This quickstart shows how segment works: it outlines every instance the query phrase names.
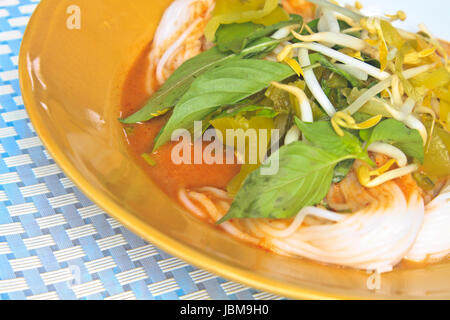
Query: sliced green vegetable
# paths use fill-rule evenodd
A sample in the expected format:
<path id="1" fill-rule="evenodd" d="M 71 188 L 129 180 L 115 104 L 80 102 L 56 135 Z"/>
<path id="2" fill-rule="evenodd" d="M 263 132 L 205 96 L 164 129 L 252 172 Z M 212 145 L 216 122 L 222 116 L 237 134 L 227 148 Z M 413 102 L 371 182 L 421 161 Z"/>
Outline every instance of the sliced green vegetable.
<path id="1" fill-rule="evenodd" d="M 225 24 L 249 22 L 261 23 L 266 25 L 270 25 L 279 21 L 274 20 L 274 18 L 288 20 L 288 15 L 283 16 L 278 13 L 278 0 L 248 0 L 244 1 L 238 0 L 216 0 L 215 7 L 210 20 L 205 28 L 205 36 L 209 41 L 213 41 L 217 30 L 221 24 Z M 275 17 L 270 17 L 267 17 L 272 13 Z"/>
<path id="2" fill-rule="evenodd" d="M 272 131 L 275 127 L 273 118 L 255 115 L 253 109 L 247 109 L 247 111 L 242 111 L 230 117 L 225 117 L 217 118 L 211 121 L 212 126 L 222 134 L 224 144 L 228 146 L 233 146 L 238 157 L 245 160 L 238 175 L 236 175 L 228 185 L 227 188 L 228 193 L 233 196 L 237 194 L 243 183 L 249 174 L 258 168 L 263 161 L 270 145 Z M 232 141 L 227 137 L 226 132 L 228 129 L 237 130 L 242 129 L 242 132 L 234 131 L 237 135 Z M 255 141 L 250 141 L 249 136 L 245 136 L 247 130 L 250 129 L 255 130 L 257 134 Z M 240 154 L 241 150 L 238 149 L 238 140 L 245 141 L 245 150 L 242 150 L 244 154 Z M 257 163 L 250 163 L 250 151 L 256 152 Z M 260 140 L 261 134 L 264 134 L 259 130 L 266 130 L 265 133 L 266 144 L 262 144 Z M 241 134 L 244 136 L 239 136 Z"/>
<path id="3" fill-rule="evenodd" d="M 434 189 L 436 185 L 434 179 L 421 172 L 417 171 L 412 174 L 413 177 L 416 181 L 419 187 L 423 189 L 424 190 L 430 191 Z"/>
<path id="4" fill-rule="evenodd" d="M 194 81 L 189 89 L 177 104 L 171 117 L 164 127 L 160 132 L 155 140 L 154 150 L 169 141 L 173 131 L 180 128 L 188 129 L 192 127 L 194 121 L 202 120 L 211 113 L 215 111 L 221 106 L 234 104 L 268 87 L 271 81 L 281 81 L 295 74 L 290 67 L 284 64 L 264 60 L 248 59 L 246 60 L 233 60 L 217 68 L 212 72 L 205 73 Z"/>
<path id="5" fill-rule="evenodd" d="M 380 19 L 380 24 L 384 38 L 386 42 L 389 46 L 393 46 L 400 50 L 404 44 L 406 40 L 402 37 L 398 31 L 390 22 L 383 19 Z"/>
<path id="6" fill-rule="evenodd" d="M 271 85 L 265 92 L 265 96 L 271 101 L 275 110 L 280 111 L 288 111 L 292 109 L 291 106 L 290 98 L 289 93 L 284 90 L 281 89 Z"/>
<path id="7" fill-rule="evenodd" d="M 289 15 L 283 7 L 279 5 L 279 6 L 274 9 L 270 14 L 264 17 L 257 19 L 251 20 L 254 22 L 258 24 L 262 24 L 268 26 L 275 24 L 280 22 L 287 21 L 289 17 Z"/>
<path id="8" fill-rule="evenodd" d="M 394 60 L 395 70 L 394 70 L 396 75 L 398 76 L 403 87 L 405 92 L 408 96 L 418 102 L 421 98 L 419 94 L 414 86 L 410 80 L 406 79 L 403 73 L 404 63 L 405 54 L 411 49 L 410 45 L 406 42 L 399 51 L 396 56 Z"/>
<path id="9" fill-rule="evenodd" d="M 392 145 L 400 149 L 407 155 L 416 159 L 422 163 L 424 162 L 424 152 L 423 141 L 420 134 L 417 130 L 411 129 L 407 127 L 400 121 L 393 119 L 389 119 L 381 122 L 374 128 L 360 131 L 360 137 L 369 145 L 374 142 L 384 142 Z"/>
<path id="10" fill-rule="evenodd" d="M 273 119 L 259 116 L 245 117 L 242 115 L 238 115 L 234 117 L 227 117 L 217 118 L 210 121 L 211 125 L 217 130 L 221 132 L 222 136 L 224 139 L 223 144 L 230 146 L 236 146 L 235 136 L 233 141 L 228 141 L 226 133 L 227 130 L 237 130 L 242 129 L 244 134 L 246 130 L 253 129 L 258 133 L 262 129 L 267 130 L 268 137 L 268 143 L 270 142 L 270 138 L 271 130 L 274 129 L 274 123 Z M 249 148 L 252 147 L 258 148 L 259 144 L 251 146 L 247 140 L 246 147 L 246 155 L 240 155 L 242 159 L 246 159 L 248 154 Z M 248 140 L 248 136 L 246 137 L 242 137 Z M 262 162 L 262 158 L 257 161 Z"/>
<path id="11" fill-rule="evenodd" d="M 450 134 L 437 123 L 431 136 L 431 140 L 429 143 L 423 164 L 423 173 L 430 177 L 439 178 L 444 178 L 450 176 Z M 431 121 L 424 121 L 425 125 L 430 132 L 431 129 Z"/>
<path id="12" fill-rule="evenodd" d="M 339 90 L 345 89 L 348 87 L 348 83 L 346 79 L 336 73 L 335 73 L 330 76 L 330 78 L 325 82 L 327 82 L 327 86 L 332 89 L 341 89 Z"/>
<path id="13" fill-rule="evenodd" d="M 334 169 L 338 163 L 350 157 L 339 157 L 320 148 L 315 147 L 302 142 L 294 142 L 281 148 L 270 157 L 267 163 L 263 164 L 260 169 L 251 173 L 236 196 L 227 215 L 221 219 L 218 224 L 233 218 L 267 218 L 280 219 L 293 217 L 304 207 L 320 203 L 327 193 L 331 185 Z M 270 164 L 277 156 L 279 160 L 279 171 L 273 175 L 261 175 L 261 169 L 268 168 Z"/>
<path id="14" fill-rule="evenodd" d="M 437 88 L 445 88 L 450 82 L 450 73 L 443 67 L 439 67 L 423 73 L 411 79 L 411 83 L 416 87 L 424 87 L 433 90 Z"/>

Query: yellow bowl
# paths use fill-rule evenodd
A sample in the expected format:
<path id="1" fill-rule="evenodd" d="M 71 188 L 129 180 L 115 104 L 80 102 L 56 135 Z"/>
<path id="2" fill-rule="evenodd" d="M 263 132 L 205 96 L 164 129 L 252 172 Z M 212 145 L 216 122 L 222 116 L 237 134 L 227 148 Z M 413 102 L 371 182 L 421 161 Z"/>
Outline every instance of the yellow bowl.
<path id="1" fill-rule="evenodd" d="M 450 262 L 414 269 L 401 269 L 381 276 L 379 290 L 370 291 L 367 285 L 372 279 L 365 272 L 322 265 L 311 261 L 278 256 L 237 241 L 186 213 L 158 188 L 128 156 L 117 117 L 120 103 L 121 89 L 128 71 L 145 46 L 150 42 L 163 12 L 172 0 L 151 1 L 147 0 L 42 0 L 31 20 L 23 40 L 19 63 L 20 81 L 25 105 L 36 130 L 56 162 L 87 196 L 131 230 L 162 249 L 195 265 L 252 287 L 295 298 L 450 298 Z M 70 5 L 79 6 L 81 22 L 80 29 L 67 28 L 72 24 Z"/>

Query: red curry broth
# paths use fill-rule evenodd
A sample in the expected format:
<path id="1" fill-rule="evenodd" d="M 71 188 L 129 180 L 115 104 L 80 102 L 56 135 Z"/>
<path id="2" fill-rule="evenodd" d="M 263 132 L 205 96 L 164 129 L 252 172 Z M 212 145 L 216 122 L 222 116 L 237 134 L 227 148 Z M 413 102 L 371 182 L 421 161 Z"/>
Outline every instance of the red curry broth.
<path id="1" fill-rule="evenodd" d="M 224 189 L 234 176 L 240 171 L 240 165 L 206 165 L 208 164 L 194 165 L 187 164 L 175 165 L 171 160 L 171 151 L 176 142 L 170 143 L 161 147 L 155 153 L 151 155 L 157 164 L 152 167 L 142 158 L 142 153 L 150 153 L 152 149 L 154 139 L 162 127 L 168 119 L 170 114 L 151 120 L 145 123 L 126 126 L 132 130 L 125 129 L 124 131 L 130 152 L 137 162 L 148 175 L 167 193 L 172 196 L 176 196 L 179 189 L 184 188 L 191 188 L 207 186 L 211 186 Z M 125 82 L 122 93 L 121 110 L 121 118 L 126 117 L 132 114 L 141 108 L 149 98 L 146 88 L 146 79 L 148 64 L 147 56 L 150 48 L 146 48 L 130 71 Z M 192 146 L 192 159 L 193 157 L 193 144 Z M 204 143 L 205 148 L 208 143 Z"/>

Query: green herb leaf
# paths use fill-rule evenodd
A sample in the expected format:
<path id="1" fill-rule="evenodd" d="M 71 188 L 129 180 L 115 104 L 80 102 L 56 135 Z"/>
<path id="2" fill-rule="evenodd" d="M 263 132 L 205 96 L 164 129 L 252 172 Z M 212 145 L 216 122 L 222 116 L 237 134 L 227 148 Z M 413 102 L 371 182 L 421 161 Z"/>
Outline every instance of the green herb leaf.
<path id="1" fill-rule="evenodd" d="M 173 131 L 180 128 L 188 129 L 192 127 L 194 121 L 202 120 L 211 113 L 215 111 L 221 106 L 234 104 L 268 87 L 271 81 L 281 81 L 293 75 L 294 71 L 288 66 L 284 64 L 264 60 L 249 59 L 245 60 L 233 60 L 217 68 L 210 72 L 205 73 L 194 81 L 189 89 L 177 104 L 171 117 L 164 127 L 160 132 L 155 141 L 154 151 L 169 140 Z"/>
<path id="2" fill-rule="evenodd" d="M 132 123 L 148 121 L 161 111 L 165 109 L 173 107 L 181 96 L 186 92 L 196 77 L 213 68 L 227 61 L 232 58 L 236 58 L 236 56 L 227 54 L 221 52 L 215 47 L 214 47 L 188 60 L 179 67 L 150 99 L 144 107 L 137 112 L 123 120 L 122 123 Z"/>
<path id="3" fill-rule="evenodd" d="M 334 183 L 339 183 L 343 180 L 344 180 L 352 168 L 355 161 L 354 159 L 349 159 L 339 163 L 336 167 L 334 171 L 334 175 L 332 181 Z"/>
<path id="4" fill-rule="evenodd" d="M 249 175 L 235 198 L 227 215 L 217 223 L 221 223 L 232 218 L 267 218 L 280 219 L 293 217 L 304 207 L 317 204 L 325 197 L 331 185 L 335 166 L 340 162 L 349 158 L 339 157 L 320 148 L 301 142 L 295 142 L 281 148 L 271 156 L 266 164 Z M 279 171 L 274 175 L 261 175 L 261 169 L 269 166 L 270 161 L 277 156 L 279 157 Z"/>
<path id="5" fill-rule="evenodd" d="M 352 134 L 344 130 L 344 136 L 342 137 L 336 134 L 329 121 L 322 121 L 311 123 L 306 123 L 301 121 L 297 118 L 295 118 L 296 124 L 308 141 L 317 146 L 339 157 L 351 155 L 370 164 L 373 164 L 366 151 L 363 150 L 360 140 Z"/>
<path id="6" fill-rule="evenodd" d="M 264 26 L 250 22 L 244 23 L 222 24 L 218 29 L 216 33 L 215 43 L 217 44 L 218 49 L 222 52 L 226 52 L 231 51 L 235 53 L 240 53 L 249 42 L 251 41 L 252 35 L 255 31 L 261 28 L 264 28 Z"/>
<path id="7" fill-rule="evenodd" d="M 393 119 L 388 119 L 378 124 L 375 128 L 361 131 L 360 134 L 361 139 L 368 142 L 369 145 L 374 142 L 384 142 L 392 145 L 402 150 L 407 155 L 416 159 L 422 163 L 424 162 L 424 152 L 423 141 L 420 134 L 417 130 L 411 129 L 407 127 L 400 121 Z"/>
<path id="8" fill-rule="evenodd" d="M 220 66 L 232 60 L 244 59 L 260 55 L 264 55 L 272 51 L 277 45 L 286 39 L 275 40 L 270 38 L 262 38 L 245 48 L 240 55 L 232 53 L 224 53 L 219 51 L 216 46 L 184 62 L 169 78 L 164 84 L 150 99 L 143 108 L 125 119 L 120 120 L 122 123 L 129 124 L 147 121 L 157 116 L 162 111 L 169 108 L 172 108 L 187 91 L 196 78 L 208 71 Z"/>
<path id="9" fill-rule="evenodd" d="M 215 37 L 215 42 L 219 50 L 223 52 L 231 51 L 235 53 L 240 53 L 249 43 L 272 34 L 278 30 L 287 26 L 297 24 L 302 24 L 303 18 L 298 15 L 291 15 L 289 20 L 280 22 L 270 26 L 266 26 L 250 22 L 242 23 L 222 24 L 217 31 Z"/>

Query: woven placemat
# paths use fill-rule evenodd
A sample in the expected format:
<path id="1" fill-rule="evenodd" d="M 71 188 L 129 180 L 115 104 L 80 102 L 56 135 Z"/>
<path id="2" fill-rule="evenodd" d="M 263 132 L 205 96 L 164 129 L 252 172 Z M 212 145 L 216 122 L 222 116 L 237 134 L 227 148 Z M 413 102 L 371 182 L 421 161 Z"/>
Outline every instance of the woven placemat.
<path id="1" fill-rule="evenodd" d="M 30 16 L 38 4 L 39 0 L 0 0 L 0 222 L 0 300 L 13 299 L 276 299 L 281 297 L 251 289 L 196 268 L 175 257 L 169 255 L 136 236 L 86 198 L 61 171 L 50 156 L 37 136 L 26 113 L 20 93 L 17 68 L 20 43 Z"/>

